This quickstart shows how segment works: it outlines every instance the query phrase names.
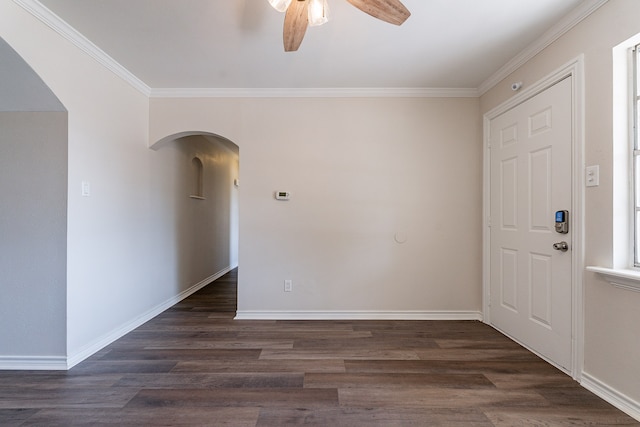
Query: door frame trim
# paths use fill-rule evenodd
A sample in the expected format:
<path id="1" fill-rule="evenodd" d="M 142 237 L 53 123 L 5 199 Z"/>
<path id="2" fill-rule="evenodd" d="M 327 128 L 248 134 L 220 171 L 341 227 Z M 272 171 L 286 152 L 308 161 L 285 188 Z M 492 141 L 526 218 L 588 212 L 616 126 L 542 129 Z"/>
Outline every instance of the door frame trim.
<path id="1" fill-rule="evenodd" d="M 572 327 L 572 351 L 571 366 L 568 372 L 575 380 L 580 381 L 582 375 L 584 359 L 584 321 L 583 298 L 584 242 L 584 116 L 585 109 L 584 100 L 584 56 L 580 55 L 524 90 L 483 115 L 483 279 L 483 321 L 493 327 L 491 321 L 490 292 L 490 223 L 491 219 L 490 200 L 491 181 L 490 142 L 490 121 L 547 89 L 567 77 L 572 77 L 572 174 L 572 213 L 571 218 L 573 230 L 571 243 L 572 251 Z M 552 361 L 544 359 L 556 366 Z"/>

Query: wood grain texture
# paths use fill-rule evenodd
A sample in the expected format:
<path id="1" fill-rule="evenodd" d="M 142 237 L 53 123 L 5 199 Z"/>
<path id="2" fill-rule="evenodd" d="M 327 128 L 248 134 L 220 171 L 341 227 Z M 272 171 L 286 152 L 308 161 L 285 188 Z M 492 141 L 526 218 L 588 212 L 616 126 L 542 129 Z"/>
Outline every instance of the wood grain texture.
<path id="1" fill-rule="evenodd" d="M 308 24 L 308 0 L 293 0 L 290 4 L 285 14 L 283 33 L 283 40 L 285 52 L 297 51 L 304 38 Z"/>
<path id="2" fill-rule="evenodd" d="M 391 426 L 440 427 L 462 426 L 471 427 L 491 427 L 495 425 L 487 418 L 483 412 L 476 409 L 455 409 L 439 408 L 435 409 L 427 408 L 418 409 L 410 408 L 385 408 L 381 409 L 371 408 L 349 408 L 342 407 L 333 409 L 311 410 L 285 409 L 262 409 L 256 426 L 265 427 L 298 426 L 337 427 L 387 427 Z"/>
<path id="3" fill-rule="evenodd" d="M 278 407 L 312 409 L 338 406 L 338 394 L 336 389 L 310 389 L 290 388 L 268 389 L 235 389 L 231 388 L 210 390 L 196 389 L 143 389 L 126 405 L 130 408 L 180 407 L 184 408 L 201 407 L 265 407 L 269 408 Z"/>
<path id="4" fill-rule="evenodd" d="M 534 408 L 551 406 L 551 402 L 534 391 L 482 389 L 454 389 L 442 387 L 438 389 L 416 388 L 390 389 L 386 388 L 349 388 L 339 389 L 340 405 L 345 407 L 378 408 L 390 407 L 395 408 L 484 408 L 497 407 L 506 408 L 519 407 Z"/>
<path id="5" fill-rule="evenodd" d="M 550 410 L 547 408 L 540 408 L 536 409 L 528 408 L 513 408 L 496 410 L 490 409 L 484 411 L 485 414 L 495 427 L 511 427 L 515 426 L 532 427 L 607 426 L 638 426 L 638 422 L 625 415 L 612 413 L 610 410 L 590 409 L 586 409 L 578 411 L 574 409 L 566 410 L 562 408 L 554 408 Z"/>
<path id="6" fill-rule="evenodd" d="M 547 426 L 640 425 L 582 387 L 566 375 L 486 325 L 472 321 L 235 321 L 237 271 L 233 271 L 125 336 L 67 372 L 27 371 L 0 371 L 0 426 L 286 426 L 290 425 L 323 426 Z"/>
<path id="7" fill-rule="evenodd" d="M 399 25 L 405 22 L 410 15 L 409 10 L 398 0 L 348 0 L 350 3 L 364 12 L 376 18 L 392 24 Z"/>
<path id="8" fill-rule="evenodd" d="M 163 389 L 193 389 L 197 388 L 208 389 L 236 389 L 257 388 L 261 389 L 274 388 L 299 388 L 304 385 L 304 373 L 264 373 L 241 373 L 185 374 L 173 373 L 164 375 L 152 374 L 133 374 L 125 375 L 114 385 L 118 387 L 150 388 Z"/>
<path id="9" fill-rule="evenodd" d="M 45 409 L 32 416 L 18 425 L 27 426 L 44 426 L 48 427 L 57 426 L 63 427 L 74 426 L 107 426 L 134 427 L 147 426 L 151 427 L 172 426 L 205 426 L 252 427 L 256 425 L 260 411 L 260 408 L 249 408 L 207 407 L 203 408 L 191 407 L 187 410 L 177 410 L 173 408 L 154 408 L 153 410 L 123 409 L 117 411 L 98 409 Z"/>
<path id="10" fill-rule="evenodd" d="M 495 386 L 482 374 L 459 374 L 455 375 L 441 374 L 407 374 L 389 373 L 367 374 L 329 373 L 306 373 L 304 379 L 304 388 L 334 388 L 338 389 L 351 388 L 361 389 L 366 388 L 382 388 L 386 389 L 395 388 L 459 388 L 463 389 L 484 388 L 491 388 Z"/>

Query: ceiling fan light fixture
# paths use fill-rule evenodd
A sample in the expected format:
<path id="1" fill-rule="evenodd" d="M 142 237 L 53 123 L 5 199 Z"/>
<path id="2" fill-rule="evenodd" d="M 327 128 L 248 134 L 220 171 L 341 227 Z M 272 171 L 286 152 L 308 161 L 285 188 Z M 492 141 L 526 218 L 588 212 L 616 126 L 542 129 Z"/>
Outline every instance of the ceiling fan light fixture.
<path id="1" fill-rule="evenodd" d="M 283 42 L 285 52 L 297 51 L 305 35 L 308 26 L 317 26 L 326 23 L 329 19 L 329 9 L 327 0 L 291 0 L 286 10 L 283 29 Z M 400 0 L 346 0 L 351 4 L 366 13 L 380 20 L 400 26 L 411 14 Z M 282 0 L 269 0 L 270 4 L 275 5 Z M 281 3 L 280 8 L 285 6 Z"/>
<path id="2" fill-rule="evenodd" d="M 289 6 L 292 0 L 268 0 L 269 4 L 275 9 L 280 12 L 285 12 Z"/>
<path id="3" fill-rule="evenodd" d="M 329 18 L 329 8 L 327 0 L 309 0 L 308 13 L 308 24 L 311 26 L 318 26 L 323 24 L 327 22 Z"/>

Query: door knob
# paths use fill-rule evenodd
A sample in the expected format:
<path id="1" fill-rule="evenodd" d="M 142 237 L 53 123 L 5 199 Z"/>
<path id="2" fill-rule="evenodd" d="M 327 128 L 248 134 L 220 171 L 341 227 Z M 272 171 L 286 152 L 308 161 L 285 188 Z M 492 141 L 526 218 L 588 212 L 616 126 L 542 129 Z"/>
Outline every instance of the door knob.
<path id="1" fill-rule="evenodd" d="M 569 249 L 567 242 L 563 241 L 561 241 L 553 244 L 553 248 L 560 251 L 565 252 Z"/>

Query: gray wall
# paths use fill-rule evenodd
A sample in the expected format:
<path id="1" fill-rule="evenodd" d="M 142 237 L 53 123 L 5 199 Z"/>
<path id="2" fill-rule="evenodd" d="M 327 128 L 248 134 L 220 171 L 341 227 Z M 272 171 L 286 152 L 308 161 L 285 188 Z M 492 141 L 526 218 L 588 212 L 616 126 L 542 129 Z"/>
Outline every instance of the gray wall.
<path id="1" fill-rule="evenodd" d="M 67 184 L 67 112 L 0 112 L 0 287 L 2 294 L 0 301 L 0 354 L 4 356 L 66 356 L 66 276 Z"/>
<path id="2" fill-rule="evenodd" d="M 31 68 L 26 63 L 4 40 L 0 37 L 0 111 L 16 112 L 21 111 L 66 111 L 62 104 L 49 88 Z"/>
<path id="3" fill-rule="evenodd" d="M 0 354 L 4 357 L 66 357 L 66 275 L 67 245 L 67 114 L 62 104 L 29 66 L 0 38 L 0 292 Z"/>

